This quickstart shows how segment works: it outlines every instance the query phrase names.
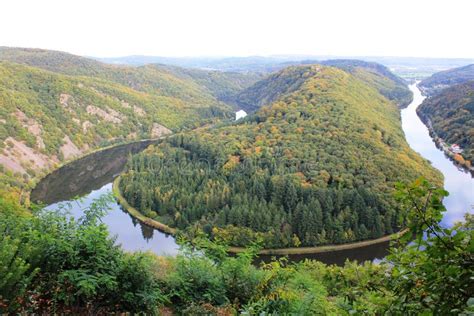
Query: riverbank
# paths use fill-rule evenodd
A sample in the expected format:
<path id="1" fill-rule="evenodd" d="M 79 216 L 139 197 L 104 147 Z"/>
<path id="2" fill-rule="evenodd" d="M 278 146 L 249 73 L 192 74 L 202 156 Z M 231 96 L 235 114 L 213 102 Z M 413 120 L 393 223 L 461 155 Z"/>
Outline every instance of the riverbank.
<path id="1" fill-rule="evenodd" d="M 422 115 L 417 111 L 416 113 L 420 119 L 427 128 L 430 136 L 433 140 L 437 148 L 443 151 L 446 156 L 453 162 L 453 164 L 467 172 L 470 172 L 474 178 L 474 166 L 467 165 L 455 157 L 458 155 L 462 157 L 462 155 L 453 153 L 449 148 L 442 138 L 438 136 L 431 123 L 430 119 Z"/>
<path id="2" fill-rule="evenodd" d="M 385 243 L 392 240 L 396 240 L 408 232 L 407 228 L 402 231 L 375 239 L 361 241 L 343 244 L 308 247 L 275 248 L 273 249 L 263 249 L 259 251 L 258 255 L 296 255 L 315 254 L 329 252 L 333 252 L 345 250 L 350 250 Z M 126 200 L 121 193 L 119 186 L 120 182 L 120 175 L 114 180 L 112 190 L 114 195 L 123 209 L 140 222 L 150 227 L 158 230 L 166 234 L 175 235 L 177 231 L 176 229 L 148 217 L 139 212 L 136 208 L 132 207 Z M 228 252 L 236 254 L 245 251 L 246 247 L 229 247 Z"/>
<path id="3" fill-rule="evenodd" d="M 69 160 L 57 164 L 52 168 L 48 170 L 43 170 L 43 173 L 38 177 L 31 179 L 25 195 L 23 197 L 23 205 L 29 208 L 31 194 L 37 187 L 42 181 L 52 174 L 80 160 L 91 156 L 95 154 L 99 154 L 108 150 L 134 144 L 151 144 L 167 136 L 161 136 L 163 137 L 121 142 L 112 144 L 102 147 L 96 148 L 92 150 L 77 156 Z"/>
<path id="4" fill-rule="evenodd" d="M 121 178 L 118 176 L 113 182 L 112 191 L 114 196 L 118 201 L 118 202 L 122 207 L 125 210 L 133 217 L 142 223 L 148 226 L 167 234 L 174 235 L 176 234 L 176 229 L 168 226 L 151 218 L 147 217 L 141 213 L 136 209 L 129 204 L 123 196 L 119 188 Z"/>
<path id="5" fill-rule="evenodd" d="M 355 249 L 383 243 L 398 239 L 407 233 L 408 229 L 401 230 L 402 231 L 375 239 L 361 241 L 350 243 L 341 244 L 333 245 L 329 245 L 310 247 L 296 247 L 284 248 L 266 249 L 262 249 L 259 253 L 259 255 L 296 255 L 315 254 L 327 252 L 333 252 L 345 250 L 353 250 Z M 230 247 L 228 252 L 235 253 L 239 253 L 245 251 L 245 247 Z"/>

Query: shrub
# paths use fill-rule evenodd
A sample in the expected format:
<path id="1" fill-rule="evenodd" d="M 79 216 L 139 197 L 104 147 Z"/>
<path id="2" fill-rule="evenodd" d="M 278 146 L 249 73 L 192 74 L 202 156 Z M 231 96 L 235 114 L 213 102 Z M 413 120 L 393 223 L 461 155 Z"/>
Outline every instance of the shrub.
<path id="1" fill-rule="evenodd" d="M 1 236 L 0 249 L 0 277 L 1 312 L 45 313 L 105 313 L 119 311 L 156 313 L 159 305 L 165 300 L 159 288 L 151 266 L 154 262 L 151 256 L 142 253 L 128 254 L 115 244 L 114 239 L 109 236 L 106 226 L 99 221 L 111 198 L 107 196 L 99 199 L 84 211 L 84 216 L 76 220 L 66 215 L 67 206 L 57 211 L 41 211 L 35 216 L 22 217 L 9 210 L 16 205 L 5 203 L 0 198 L 0 232 Z"/>

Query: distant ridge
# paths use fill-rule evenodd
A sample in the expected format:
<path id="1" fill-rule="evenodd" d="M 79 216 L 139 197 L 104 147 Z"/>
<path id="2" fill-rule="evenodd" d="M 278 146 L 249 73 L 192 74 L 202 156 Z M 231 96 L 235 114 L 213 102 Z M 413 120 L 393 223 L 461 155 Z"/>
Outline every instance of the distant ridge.
<path id="1" fill-rule="evenodd" d="M 339 68 L 350 73 L 363 81 L 376 87 L 380 93 L 396 103 L 400 107 L 405 107 L 412 101 L 412 94 L 408 88 L 405 81 L 392 73 L 387 67 L 376 63 L 357 60 L 329 60 L 320 62 L 314 61 L 302 61 L 303 65 L 316 64 L 325 65 Z M 297 90 L 306 79 L 306 74 L 302 73 L 297 76 L 286 76 L 285 73 L 288 69 L 305 69 L 297 66 L 290 66 L 276 73 L 271 74 L 266 78 L 237 94 L 233 101 L 240 107 L 249 112 L 254 111 L 264 105 L 269 104 L 277 99 L 280 95 Z"/>
<path id="2" fill-rule="evenodd" d="M 100 61 L 112 64 L 125 64 L 137 66 L 153 63 L 159 63 L 190 68 L 209 69 L 223 71 L 248 72 L 260 72 L 267 73 L 277 71 L 291 65 L 298 65 L 310 61 L 314 63 L 318 61 L 333 59 L 341 59 L 362 60 L 382 64 L 394 71 L 397 75 L 412 76 L 413 69 L 418 69 L 423 76 L 430 75 L 435 72 L 442 70 L 458 67 L 474 63 L 474 58 L 433 58 L 411 57 L 381 56 L 345 56 L 323 55 L 281 55 L 259 56 L 235 57 L 222 57 L 217 56 L 203 57 L 173 57 L 133 55 L 129 56 L 106 58 L 94 58 Z"/>
<path id="3" fill-rule="evenodd" d="M 424 94 L 428 95 L 432 95 L 436 94 L 440 92 L 444 89 L 455 85 L 464 83 L 469 81 L 474 80 L 474 63 L 469 65 L 440 72 L 438 72 L 420 82 L 419 86 L 422 90 Z"/>

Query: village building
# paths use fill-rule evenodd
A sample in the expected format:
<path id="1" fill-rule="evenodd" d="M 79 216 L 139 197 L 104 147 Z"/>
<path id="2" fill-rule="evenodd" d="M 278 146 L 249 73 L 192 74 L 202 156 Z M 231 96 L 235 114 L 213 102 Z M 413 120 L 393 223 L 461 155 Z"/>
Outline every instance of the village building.
<path id="1" fill-rule="evenodd" d="M 238 120 L 247 116 L 247 114 L 244 110 L 240 110 L 236 112 L 235 113 L 235 120 Z"/>
<path id="2" fill-rule="evenodd" d="M 452 144 L 449 148 L 450 151 L 456 154 L 460 154 L 463 152 L 463 148 L 462 150 L 461 147 L 457 144 Z"/>

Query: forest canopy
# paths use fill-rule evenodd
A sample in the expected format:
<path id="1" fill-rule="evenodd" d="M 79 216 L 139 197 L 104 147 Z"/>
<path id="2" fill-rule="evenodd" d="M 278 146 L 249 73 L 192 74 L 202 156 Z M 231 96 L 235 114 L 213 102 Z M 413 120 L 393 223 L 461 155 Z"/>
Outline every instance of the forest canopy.
<path id="1" fill-rule="evenodd" d="M 274 87 L 284 92 L 271 104 L 262 108 L 245 120 L 179 134 L 132 157 L 120 182 L 120 188 L 127 201 L 146 215 L 171 226 L 186 230 L 195 226 L 206 231 L 211 238 L 227 240 L 231 245 L 242 246 L 261 239 L 267 248 L 319 245 L 348 242 L 379 237 L 399 230 L 404 225 L 398 220 L 399 210 L 393 200 L 392 193 L 395 182 L 412 180 L 422 175 L 439 184 L 442 178 L 427 162 L 411 150 L 404 139 L 397 106 L 379 93 L 375 87 L 340 69 L 318 65 L 288 67 L 274 76 L 280 79 L 270 85 L 290 83 L 285 87 Z"/>
<path id="2" fill-rule="evenodd" d="M 377 63 L 358 60 L 335 59 L 318 62 L 308 61 L 302 63 L 320 64 L 335 67 L 343 70 L 375 88 L 384 96 L 395 103 L 402 108 L 408 105 L 412 99 L 412 93 L 408 88 L 405 81 L 395 75 L 386 67 Z M 279 99 L 283 95 L 293 92 L 299 89 L 304 82 L 311 76 L 311 72 L 292 72 L 288 66 L 287 68 L 271 74 L 266 78 L 257 82 L 251 86 L 235 95 L 232 102 L 247 111 L 254 111 L 263 106 L 268 105 Z"/>

